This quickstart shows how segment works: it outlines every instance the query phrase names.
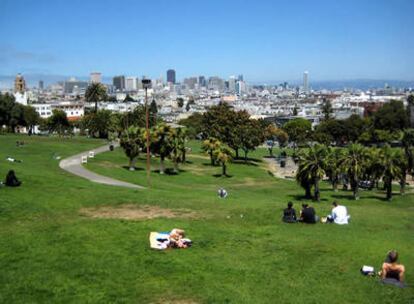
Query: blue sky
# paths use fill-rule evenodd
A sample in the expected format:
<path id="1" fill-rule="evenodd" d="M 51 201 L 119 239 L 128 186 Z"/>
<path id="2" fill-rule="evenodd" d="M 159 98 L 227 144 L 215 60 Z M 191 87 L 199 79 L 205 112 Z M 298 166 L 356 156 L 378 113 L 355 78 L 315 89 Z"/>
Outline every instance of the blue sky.
<path id="1" fill-rule="evenodd" d="M 176 69 L 178 79 L 194 75 L 217 75 L 225 77 L 242 73 L 249 81 L 293 80 L 300 79 L 304 70 L 308 70 L 312 80 L 336 80 L 360 78 L 414 80 L 413 0 L 396 0 L 390 1 L 376 0 L 252 1 L 235 0 L 175 1 L 69 0 L 42 1 L 0 0 L 0 75 L 13 75 L 19 72 L 49 74 L 86 76 L 92 71 L 101 71 L 105 77 L 120 74 L 156 77 L 163 75 L 168 68 Z"/>

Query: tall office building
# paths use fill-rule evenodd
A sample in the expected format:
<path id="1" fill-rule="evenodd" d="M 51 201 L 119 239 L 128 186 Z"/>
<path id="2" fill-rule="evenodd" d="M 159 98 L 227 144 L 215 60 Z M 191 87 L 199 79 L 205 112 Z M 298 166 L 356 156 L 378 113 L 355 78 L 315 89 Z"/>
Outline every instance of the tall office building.
<path id="1" fill-rule="evenodd" d="M 229 84 L 228 86 L 228 90 L 233 93 L 237 92 L 236 91 L 236 77 L 234 76 L 230 76 L 228 83 Z"/>
<path id="2" fill-rule="evenodd" d="M 198 81 L 197 77 L 192 77 L 188 78 L 185 78 L 183 82 L 188 88 L 189 89 L 194 89 Z"/>
<path id="3" fill-rule="evenodd" d="M 240 74 L 239 76 L 238 74 L 238 79 L 236 80 L 240 81 L 244 81 L 244 78 L 242 74 Z"/>
<path id="4" fill-rule="evenodd" d="M 138 81 L 137 77 L 126 77 L 125 80 L 125 90 L 128 91 L 136 91 L 138 87 L 137 88 Z"/>
<path id="5" fill-rule="evenodd" d="M 169 82 L 175 84 L 176 82 L 176 74 L 175 70 L 171 69 L 170 69 L 168 70 L 167 71 L 167 82 Z"/>
<path id="6" fill-rule="evenodd" d="M 119 76 L 117 76 L 113 77 L 113 85 L 115 88 L 115 90 L 123 91 L 125 88 L 125 76 L 121 75 Z"/>
<path id="7" fill-rule="evenodd" d="M 206 87 L 207 85 L 207 84 L 206 80 L 204 76 L 199 76 L 198 79 L 198 83 L 200 87 Z"/>
<path id="8" fill-rule="evenodd" d="M 77 80 L 76 78 L 72 77 L 71 78 L 67 80 L 63 83 L 64 93 L 71 94 L 80 94 L 85 92 L 88 86 L 88 82 L 84 81 Z"/>
<path id="9" fill-rule="evenodd" d="M 39 80 L 39 83 L 38 88 L 41 90 L 45 89 L 44 88 L 44 81 L 43 80 Z"/>
<path id="10" fill-rule="evenodd" d="M 309 91 L 309 76 L 308 78 L 309 74 L 308 71 L 305 71 L 303 75 L 303 89 L 305 93 L 308 93 Z"/>
<path id="11" fill-rule="evenodd" d="M 94 72 L 90 73 L 90 82 L 93 83 L 101 83 L 101 79 L 102 75 L 100 72 Z"/>
<path id="12" fill-rule="evenodd" d="M 24 93 L 26 89 L 26 83 L 24 78 L 20 73 L 16 75 L 15 82 L 15 92 Z"/>

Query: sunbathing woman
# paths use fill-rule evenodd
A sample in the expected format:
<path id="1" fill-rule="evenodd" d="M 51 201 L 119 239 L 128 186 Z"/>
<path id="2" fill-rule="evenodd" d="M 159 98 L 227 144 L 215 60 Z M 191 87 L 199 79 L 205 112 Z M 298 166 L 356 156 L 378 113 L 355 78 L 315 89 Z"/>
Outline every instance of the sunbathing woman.
<path id="1" fill-rule="evenodd" d="M 181 229 L 175 228 L 170 232 L 169 238 L 170 236 L 170 241 L 169 246 L 173 248 L 186 248 L 188 247 L 188 243 L 187 241 L 183 239 L 185 235 L 185 231 Z"/>
<path id="2" fill-rule="evenodd" d="M 398 252 L 394 250 L 391 250 L 387 255 L 387 257 L 385 261 L 382 266 L 382 270 L 380 272 L 381 279 L 395 279 L 399 281 L 399 282 L 403 282 L 404 281 L 404 277 L 405 269 L 404 265 L 400 264 L 397 263 L 398 257 Z"/>

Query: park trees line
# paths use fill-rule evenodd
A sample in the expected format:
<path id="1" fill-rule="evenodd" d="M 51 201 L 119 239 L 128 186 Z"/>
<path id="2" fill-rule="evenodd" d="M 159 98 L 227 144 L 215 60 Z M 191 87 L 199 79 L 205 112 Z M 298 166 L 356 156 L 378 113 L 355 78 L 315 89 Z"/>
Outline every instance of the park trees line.
<path id="1" fill-rule="evenodd" d="M 28 128 L 29 135 L 31 135 L 33 131 L 35 125 L 39 124 L 40 118 L 38 114 L 34 108 L 30 106 L 26 106 L 15 102 L 14 96 L 9 94 L 0 94 L 0 132 L 5 125 L 6 132 L 10 132 L 15 133 L 18 127 L 22 126 Z"/>
<path id="2" fill-rule="evenodd" d="M 382 181 L 387 200 L 392 200 L 392 189 L 393 181 L 397 181 L 400 186 L 400 193 L 405 194 L 406 176 L 409 174 L 414 176 L 414 129 L 407 129 L 403 131 L 402 148 L 393 148 L 388 145 L 379 148 L 375 147 L 367 147 L 357 143 L 351 143 L 346 148 L 338 147 L 331 147 L 321 144 L 316 144 L 307 148 L 300 149 L 297 155 L 298 167 L 296 174 L 296 180 L 305 190 L 305 197 L 320 201 L 320 196 L 319 183 L 326 176 L 331 184 L 334 191 L 337 191 L 338 184 L 350 185 L 354 199 L 359 199 L 359 187 L 368 188 L 379 187 L 379 182 Z"/>

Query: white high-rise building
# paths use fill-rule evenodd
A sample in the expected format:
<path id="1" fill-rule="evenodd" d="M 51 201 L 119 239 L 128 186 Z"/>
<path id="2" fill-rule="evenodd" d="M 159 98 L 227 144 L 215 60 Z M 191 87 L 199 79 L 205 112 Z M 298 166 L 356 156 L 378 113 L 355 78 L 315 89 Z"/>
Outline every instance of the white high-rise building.
<path id="1" fill-rule="evenodd" d="M 101 83 L 101 79 L 102 75 L 100 72 L 91 72 L 90 75 L 90 82 L 93 83 Z"/>
<path id="2" fill-rule="evenodd" d="M 138 81 L 137 77 L 126 77 L 125 80 L 125 90 L 128 91 L 136 91 L 137 89 L 137 81 Z"/>
<path id="3" fill-rule="evenodd" d="M 229 91 L 233 93 L 237 92 L 236 91 L 236 77 L 234 76 L 230 76 L 229 79 L 228 84 L 229 82 Z"/>
<path id="4" fill-rule="evenodd" d="M 303 75 L 303 89 L 305 93 L 308 93 L 309 91 L 309 77 L 308 79 L 309 74 L 308 71 L 305 71 Z"/>

